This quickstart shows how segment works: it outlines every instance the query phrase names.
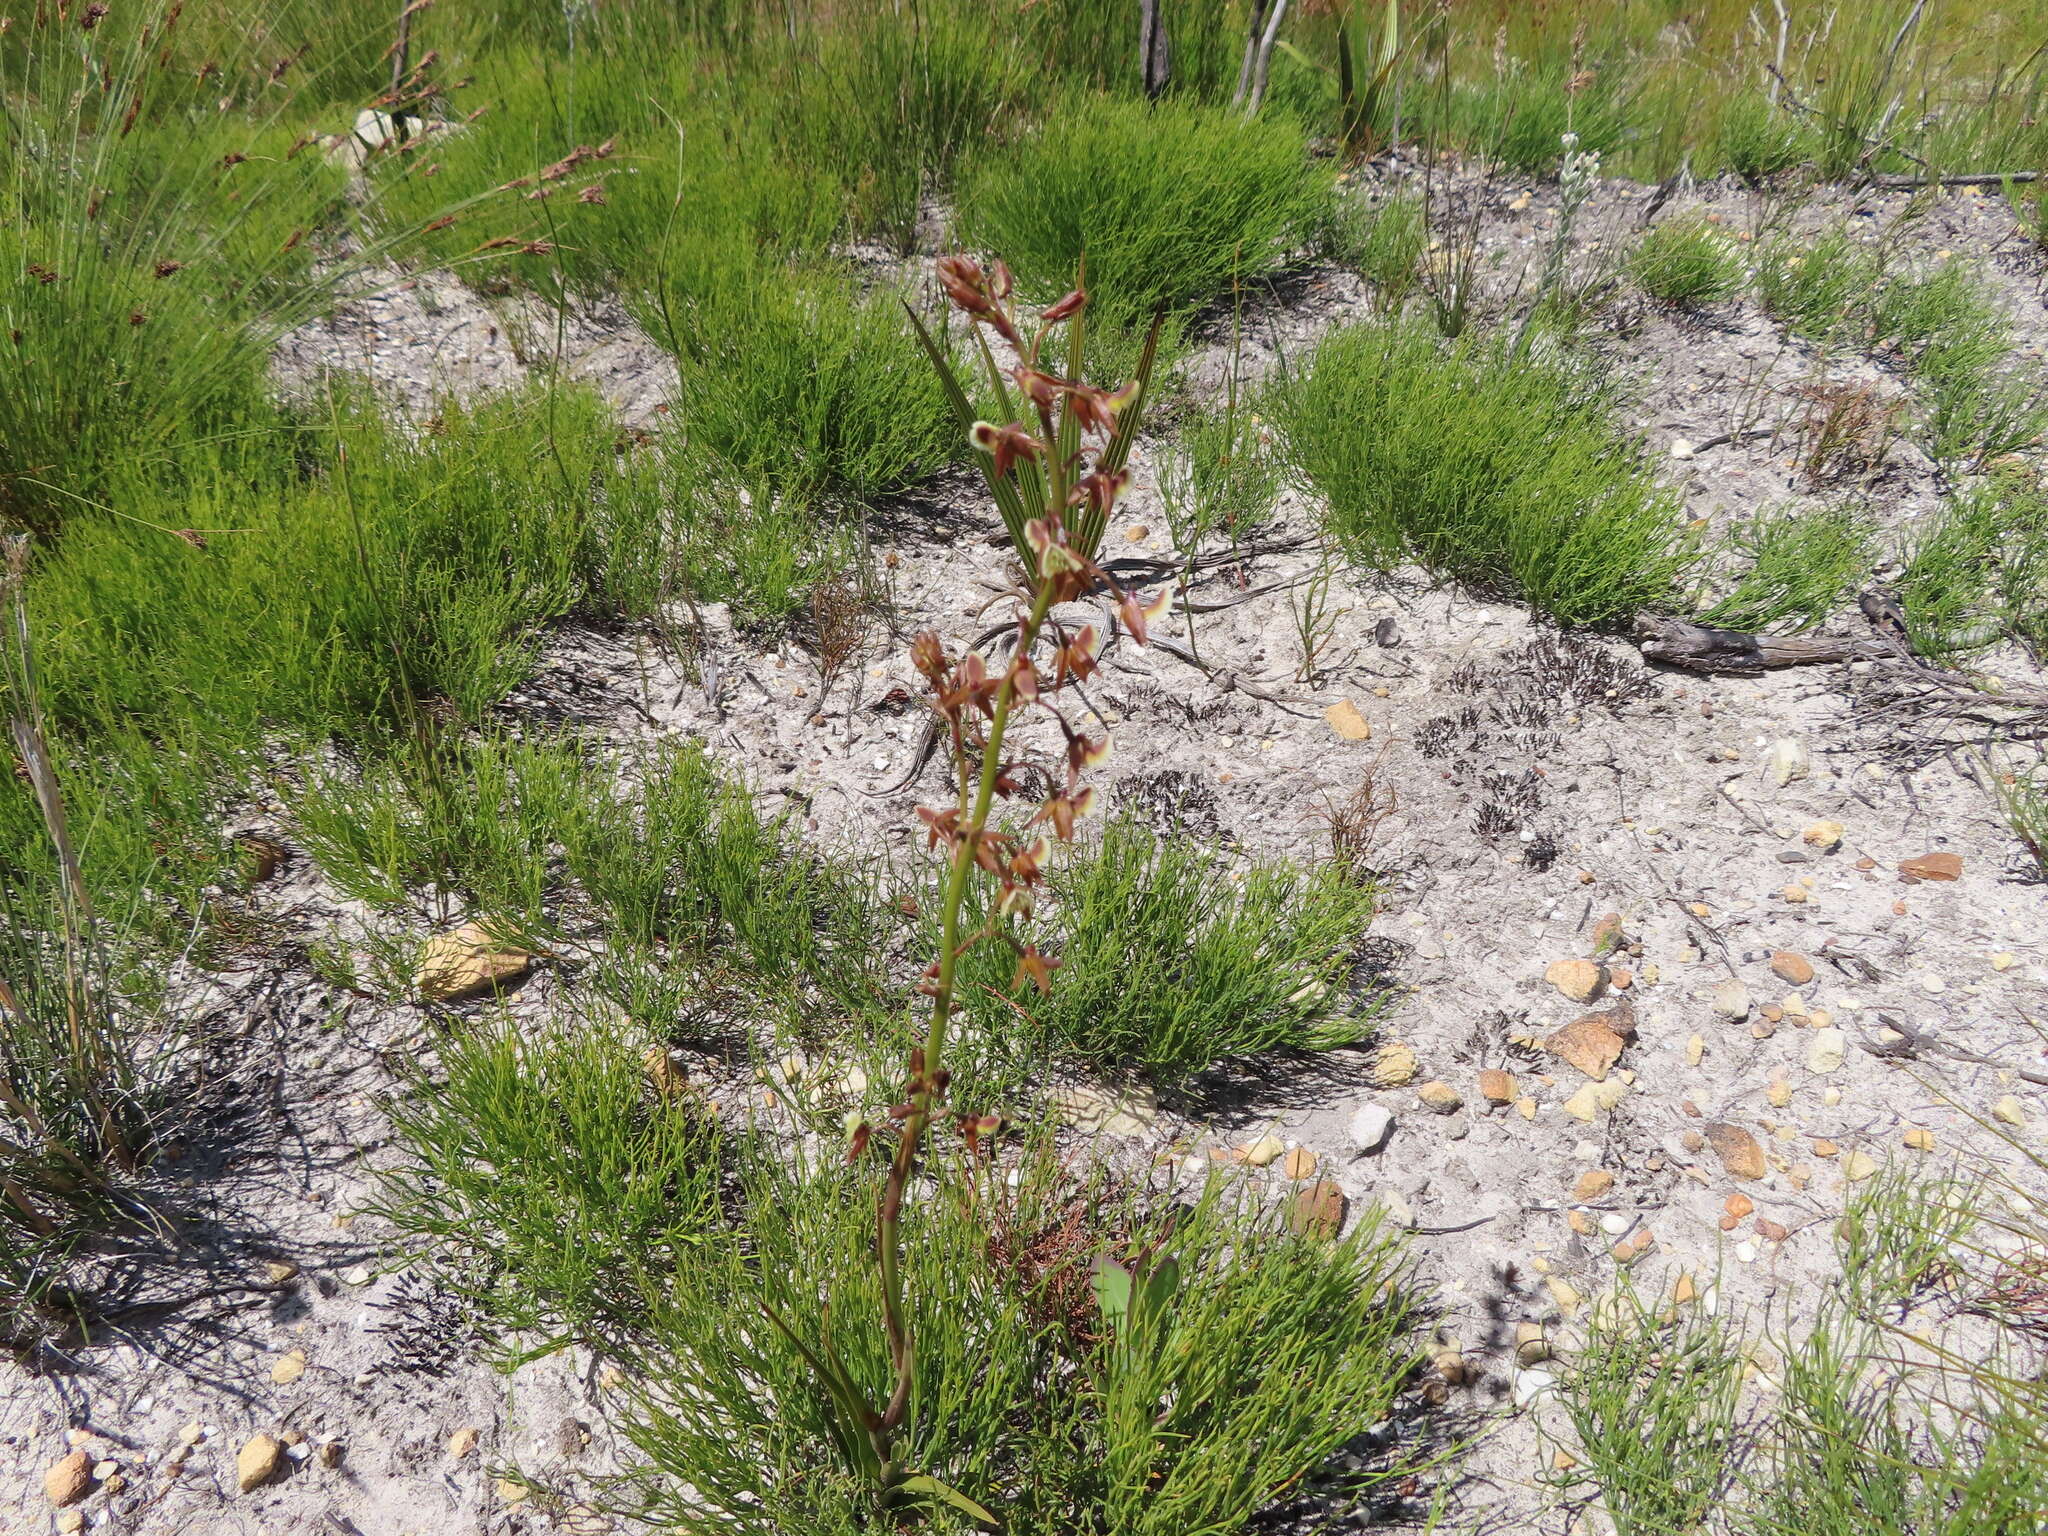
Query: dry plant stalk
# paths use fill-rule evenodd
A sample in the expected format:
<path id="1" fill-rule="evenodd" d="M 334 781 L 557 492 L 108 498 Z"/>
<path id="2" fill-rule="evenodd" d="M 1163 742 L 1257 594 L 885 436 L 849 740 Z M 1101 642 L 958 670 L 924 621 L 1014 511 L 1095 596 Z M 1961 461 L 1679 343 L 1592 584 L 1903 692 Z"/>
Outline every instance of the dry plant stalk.
<path id="1" fill-rule="evenodd" d="M 1802 458 L 1800 464 L 1809 481 L 1816 484 L 1852 473 L 1874 473 L 1883 466 L 1891 441 L 1899 405 L 1881 401 L 1872 385 L 1848 383 L 1831 384 L 1823 381 L 1796 385 L 1793 393 L 1806 403 L 1795 431 Z"/>
<path id="2" fill-rule="evenodd" d="M 1011 303 L 1011 276 L 1001 262 L 988 270 L 963 255 L 937 264 L 946 296 L 977 328 L 1002 338 L 1019 360 L 1000 371 L 985 340 L 980 347 L 997 398 L 1008 404 L 1013 383 L 1030 420 L 975 421 L 969 431 L 991 489 L 1029 487 L 1040 497 L 1021 526 L 1028 582 L 1011 593 L 1015 636 L 1007 663 L 995 668 L 975 649 L 952 655 L 936 632 L 919 633 L 910 652 L 940 723 L 955 775 L 952 805 L 918 810 L 932 848 L 943 848 L 947 871 L 939 914 L 940 948 L 917 988 L 931 1003 L 923 1044 L 912 1049 L 901 1099 L 888 1112 L 898 1129 L 877 1213 L 875 1246 L 893 1385 L 886 1404 L 872 1403 L 826 1340 L 814 1348 L 771 1308 L 767 1315 L 822 1379 L 840 1426 L 835 1439 L 887 1509 L 935 1499 L 990 1525 L 1001 1522 L 971 1497 L 903 1464 L 900 1455 L 915 1382 L 916 1346 L 903 1298 L 901 1213 L 932 1124 L 943 1113 L 949 1080 L 945 1059 L 961 958 L 981 942 L 1005 943 L 1017 956 L 1015 980 L 1048 991 L 1059 960 L 1018 939 L 1010 924 L 1032 912 L 1054 841 L 1069 839 L 1095 798 L 1082 773 L 1107 757 L 1108 738 L 1075 726 L 1058 707 L 1062 691 L 1093 673 L 1104 637 L 1092 623 L 1070 630 L 1052 616 L 1055 607 L 1102 589 L 1112 592 L 1121 622 L 1139 643 L 1168 598 L 1163 590 L 1149 606 L 1123 590 L 1093 559 L 1094 542 L 1130 478 L 1123 464 L 1142 382 L 1111 392 L 1082 383 L 1080 319 L 1087 298 L 1078 287 L 1043 312 L 1026 336 Z M 1007 732 L 1022 711 L 1050 714 L 1064 739 L 1064 776 L 1054 782 L 1020 835 L 996 831 L 990 825 L 998 798 L 1022 798 L 1042 776 L 1004 755 Z M 972 1156 L 1000 1127 L 997 1117 L 959 1115 L 955 1123 Z M 970 929 L 965 922 L 969 887 L 979 877 L 996 886 L 986 920 Z M 1051 332 L 1068 323 L 1069 360 L 1063 372 L 1043 355 Z M 868 1155 L 877 1127 L 863 1122 L 852 1132 L 849 1163 Z M 932 359 L 956 399 L 965 395 L 936 349 Z M 1028 479 L 1011 474 L 1022 463 L 1039 471 Z M 1033 656 L 1042 640 L 1050 645 L 1042 663 Z"/>
<path id="3" fill-rule="evenodd" d="M 816 644 L 815 654 L 820 686 L 819 707 L 822 711 L 838 679 L 858 656 L 870 633 L 872 616 L 868 602 L 856 584 L 841 572 L 813 585 L 808 602 Z"/>
<path id="4" fill-rule="evenodd" d="M 1384 748 L 1365 769 L 1350 795 L 1342 801 L 1329 801 L 1321 812 L 1328 829 L 1332 859 L 1355 884 L 1369 884 L 1375 875 L 1371 864 L 1380 826 L 1396 811 L 1399 802 L 1394 787 L 1379 778 Z"/>

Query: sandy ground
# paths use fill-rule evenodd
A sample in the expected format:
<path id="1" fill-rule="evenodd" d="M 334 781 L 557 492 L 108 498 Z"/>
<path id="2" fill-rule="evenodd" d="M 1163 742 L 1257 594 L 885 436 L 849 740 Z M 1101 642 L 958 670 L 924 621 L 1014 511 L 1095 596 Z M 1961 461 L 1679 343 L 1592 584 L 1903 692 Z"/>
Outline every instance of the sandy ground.
<path id="1" fill-rule="evenodd" d="M 1708 1306 L 1774 1324 L 1809 1313 L 1833 1275 L 1831 1227 L 1858 1175 L 1887 1163 L 2023 1171 L 1997 1129 L 2039 1152 L 2048 1097 L 1997 1066 L 1887 1055 L 1887 1020 L 2038 1072 L 2048 1017 L 2048 904 L 1968 753 L 1923 752 L 1858 718 L 1856 667 L 1721 680 L 1647 669 L 1626 639 L 1557 639 L 1515 604 L 1337 569 L 1329 593 L 1339 621 L 1320 670 L 1304 682 L 1289 604 L 1317 562 L 1314 510 L 1291 492 L 1244 560 L 1213 564 L 1192 596 L 1227 606 L 1198 620 L 1205 670 L 1121 643 L 1089 691 L 1119 750 L 1098 780 L 1112 804 L 1176 805 L 1188 824 L 1254 853 L 1313 855 L 1328 846 L 1325 810 L 1371 779 L 1393 798 L 1372 853 L 1388 884 L 1373 960 L 1393 992 L 1376 1046 L 1300 1078 L 1135 1111 L 1105 1150 L 1194 1164 L 1268 1134 L 1314 1154 L 1317 1173 L 1414 1228 L 1417 1259 L 1477 1377 L 1452 1405 L 1499 1412 L 1459 1474 L 1462 1518 L 1561 1533 L 1584 1518 L 1549 1474 L 1560 1412 L 1513 1356 L 1517 1323 L 1544 1322 L 1567 1362 L 1593 1299 L 1625 1270 L 1647 1296 L 1689 1280 Z M 564 1357 L 501 1378 L 474 1360 L 459 1309 L 422 1277 L 389 1272 L 375 1219 L 357 1216 L 384 1133 L 375 1102 L 422 1037 L 418 1009 L 339 995 L 314 978 L 304 947 L 354 918 L 298 854 L 267 897 L 284 938 L 275 959 L 211 981 L 204 1006 L 225 1033 L 208 1089 L 219 1133 L 189 1150 L 190 1289 L 223 1293 L 144 1313 L 32 1373 L 8 1367 L 0 1429 L 0 1531 L 51 1528 L 40 1479 L 76 1436 L 125 1480 L 82 1503 L 89 1528 L 150 1533 L 495 1533 L 604 1526 L 584 1514 L 505 1501 L 494 1480 L 513 1464 L 569 1488 L 610 1461 L 599 1363 Z M 884 510 L 871 532 L 893 612 L 822 707 L 815 659 L 793 642 L 763 649 L 710 608 L 692 665 L 629 637 L 562 632 L 508 711 L 566 716 L 624 749 L 655 736 L 695 736 L 827 847 L 913 851 L 916 804 L 941 793 L 936 771 L 906 787 L 922 724 L 889 700 L 914 684 L 905 642 L 924 625 L 964 643 L 1006 560 L 985 498 L 958 479 Z M 1627 301 L 1609 345 L 1642 388 L 1642 427 L 1696 516 L 1717 520 L 1816 495 L 1787 436 L 1671 453 L 1800 410 L 1791 387 L 1817 372 L 1900 387 L 1870 358 L 1819 359 L 1747 303 L 1692 318 Z M 288 373 L 320 361 L 360 367 L 417 409 L 439 388 L 502 387 L 531 367 L 494 313 L 463 291 L 422 285 L 359 304 L 287 344 Z M 1840 198 L 1802 211 L 1802 226 L 1845 214 L 1873 237 L 1971 256 L 2013 310 L 2028 359 L 2048 337 L 2038 281 L 1993 200 L 1953 196 L 1901 230 L 1893 196 L 1851 213 Z M 648 420 L 670 377 L 659 352 L 612 313 L 575 317 L 567 352 L 633 420 Z M 1355 278 L 1317 269 L 1253 316 L 1246 362 L 1254 371 L 1366 307 Z M 1498 181 L 1485 191 L 1489 290 L 1502 296 L 1538 262 L 1555 189 Z M 1139 581 L 1173 559 L 1153 490 L 1160 444 L 1146 441 L 1107 550 Z M 1620 1009 L 1635 1031 L 1596 1103 L 1586 1074 L 1533 1043 L 1588 1013 Z M 1943 490 L 1933 464 L 1896 441 L 1866 496 L 1892 530 L 1929 515 Z M 254 1433 L 304 1437 L 278 1481 L 238 1496 L 234 1456 Z M 1589 238 L 1625 242 L 1651 190 L 1615 183 L 1588 212 Z M 1610 913 L 1622 934 L 1592 999 L 1565 996 L 1553 963 L 1590 957 Z M 1749 228 L 1754 196 L 1710 187 L 1673 199 Z M 1363 1153 L 1352 1122 L 1368 1104 L 1391 1113 L 1391 1134 Z M 1956 879 L 1915 879 L 1901 864 L 1935 853 L 1960 860 Z M 514 1006 L 544 1011 L 559 979 L 542 973 Z M 1326 712 L 1349 704 L 1371 730 L 1339 732 Z M 1486 1069 L 1512 1075 L 1506 1104 L 1482 1094 Z M 1463 1102 L 1439 1114 L 1417 1092 L 1434 1082 Z M 1221 343 L 1192 365 L 1198 385 L 1219 376 Z M 2039 676 L 2014 653 L 1984 663 L 2007 676 Z M 450 1435 L 477 1429 L 477 1449 L 451 1456 Z M 1243 1175 L 1287 1191 L 1280 1164 Z M 1755 1213 L 1723 1221 L 1737 1192 Z M 2025 1124 L 1991 1120 L 2007 1099 Z"/>

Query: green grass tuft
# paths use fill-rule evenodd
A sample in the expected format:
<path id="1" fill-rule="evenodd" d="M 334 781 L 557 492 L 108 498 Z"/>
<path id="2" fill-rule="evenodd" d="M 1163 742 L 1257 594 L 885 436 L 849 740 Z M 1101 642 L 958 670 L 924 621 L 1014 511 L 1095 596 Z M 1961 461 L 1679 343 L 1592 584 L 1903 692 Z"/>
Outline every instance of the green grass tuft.
<path id="1" fill-rule="evenodd" d="M 1389 1409 L 1411 1362 L 1397 1248 L 1370 1217 L 1335 1243 L 1293 1235 L 1220 1180 L 1169 1222 L 1114 1187 L 1075 1184 L 1027 1152 L 1016 1191 L 1003 1188 L 1000 1171 L 937 1162 L 937 1195 L 905 1206 L 905 1288 L 918 1349 L 912 1413 L 903 1438 L 906 1464 L 992 1506 L 1015 1531 L 1090 1528 L 1139 1536 L 1242 1531 Z M 890 1383 L 870 1248 L 878 1169 L 798 1166 L 761 1149 L 741 1152 L 739 1240 L 713 1245 L 670 1293 L 644 1351 L 627 1359 L 643 1380 L 625 1429 L 646 1460 L 646 1513 L 666 1528 L 689 1532 L 798 1530 L 845 1536 L 874 1527 L 870 1487 L 841 1474 L 815 1376 L 793 1343 L 762 1320 L 765 1302 L 815 1348 L 823 1337 L 870 1398 Z M 1154 1244 L 1176 1264 L 1179 1281 L 1164 1312 L 1140 1338 L 1117 1339 L 1096 1311 L 1089 1275 L 1095 1257 L 1122 1258 L 1138 1243 Z M 931 1498 L 915 1502 L 922 1529 L 963 1533 L 977 1527 Z M 827 1322 L 817 1324 L 823 1276 L 834 1276 Z M 1384 1472 L 1352 1479 L 1360 1492 Z"/>
<path id="2" fill-rule="evenodd" d="M 1353 268 L 1372 285 L 1374 308 L 1383 315 L 1397 314 L 1418 283 L 1420 264 L 1430 239 L 1422 198 L 1414 196 L 1395 196 L 1375 205 L 1353 194 L 1340 200 L 1333 214 L 1326 243 L 1334 259 Z"/>
<path id="3" fill-rule="evenodd" d="M 1805 512 L 1765 511 L 1736 528 L 1730 543 L 1746 564 L 1724 596 L 1699 614 L 1700 623 L 1757 633 L 1777 629 L 1803 630 L 1819 626 L 1871 576 L 1875 563 L 1872 529 L 1850 504 L 1840 503 Z"/>
<path id="4" fill-rule="evenodd" d="M 1054 106 L 1042 128 L 1014 146 L 981 155 L 966 173 L 959 204 L 962 233 L 970 243 L 1005 257 L 1030 299 L 1050 299 L 1071 286 L 1085 251 L 1091 315 L 1110 327 L 1136 328 L 1158 308 L 1183 317 L 1230 290 L 1233 281 L 1259 278 L 1309 242 L 1330 204 L 1331 175 L 1310 164 L 1301 132 L 1289 123 L 1168 101 L 1154 104 L 1079 95 Z"/>
<path id="5" fill-rule="evenodd" d="M 1746 273 L 1739 249 L 1730 236 L 1698 215 L 1667 220 L 1647 233 L 1627 257 L 1628 272 L 1647 295 L 1659 302 L 1679 307 L 1694 308 L 1730 300 L 1743 289 Z"/>
<path id="6" fill-rule="evenodd" d="M 1012 994 L 1013 957 L 989 945 L 969 957 L 970 1016 L 983 1039 L 965 1052 L 1017 1058 L 1007 1070 L 1026 1070 L 1042 1050 L 1110 1071 L 1139 1071 L 1155 1083 L 1173 1084 L 1221 1061 L 1280 1051 L 1321 1051 L 1364 1039 L 1371 1024 L 1348 997 L 1351 971 L 1376 907 L 1375 893 L 1352 883 L 1332 864 L 1305 870 L 1274 861 L 1239 865 L 1184 838 L 1161 838 L 1128 818 L 1109 824 L 1099 846 L 1082 851 L 1051 881 L 1056 906 L 1046 947 L 1063 961 L 1050 995 Z"/>
<path id="7" fill-rule="evenodd" d="M 2021 639 L 2038 648 L 2048 644 L 2048 496 L 2019 477 L 2004 477 L 1968 488 L 1950 500 L 1910 545 L 1897 588 L 1916 647 L 1932 659 L 1949 660 L 2009 638 Z"/>
<path id="8" fill-rule="evenodd" d="M 383 1175 L 382 1210 L 453 1279 L 467 1286 L 510 1349 L 541 1353 L 572 1344 L 607 1350 L 628 1348 L 661 1304 L 661 1292 L 716 1225 L 723 1154 L 717 1121 L 696 1094 L 657 1092 L 639 1054 L 616 1030 L 586 1021 L 556 1023 L 529 1038 L 508 1020 L 491 1020 L 443 1038 L 437 1076 L 417 1071 L 391 1103 L 393 1131 L 405 1155 Z"/>
<path id="9" fill-rule="evenodd" d="M 1689 561 L 1675 496 L 1655 484 L 1637 443 L 1615 423 L 1613 398 L 1588 369 L 1564 355 L 1535 353 L 1518 360 L 1501 344 L 1475 337 L 1445 348 L 1418 327 L 1367 327 L 1338 332 L 1321 343 L 1273 401 L 1293 465 L 1324 502 L 1331 531 L 1355 561 L 1382 570 L 1413 560 L 1431 572 L 1526 601 L 1566 624 L 1603 624 L 1668 603 Z"/>

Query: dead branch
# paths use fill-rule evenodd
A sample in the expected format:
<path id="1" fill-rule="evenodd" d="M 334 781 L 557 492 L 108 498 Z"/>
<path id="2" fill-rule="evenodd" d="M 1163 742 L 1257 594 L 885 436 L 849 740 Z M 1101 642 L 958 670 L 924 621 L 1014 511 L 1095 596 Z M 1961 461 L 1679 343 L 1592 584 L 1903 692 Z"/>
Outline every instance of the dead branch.
<path id="1" fill-rule="evenodd" d="M 1793 666 L 1887 659 L 1897 655 L 1892 644 L 1877 637 L 1769 636 L 1716 628 L 1658 615 L 1640 615 L 1635 625 L 1644 658 L 1701 672 L 1747 674 Z"/>
<path id="2" fill-rule="evenodd" d="M 1912 189 L 1933 186 L 1982 186 L 2031 183 L 2041 179 L 2040 171 L 2009 172 L 1911 176 L 1901 175 L 1872 176 L 1867 184 L 1880 189 Z"/>
<path id="3" fill-rule="evenodd" d="M 1255 115 L 1259 109 L 1267 87 L 1271 53 L 1277 40 L 1277 35 L 1289 4 L 1289 0 L 1272 0 L 1273 9 L 1264 32 L 1260 39 L 1253 74 L 1251 91 L 1245 109 L 1248 115 Z"/>
<path id="4" fill-rule="evenodd" d="M 1880 1059 L 1919 1060 L 1925 1054 L 2010 1072 L 2020 1080 L 2036 1086 L 2048 1086 L 2048 1075 L 2027 1069 L 1989 1055 L 1951 1044 L 1931 1032 L 1916 1029 L 1908 1023 L 1887 1014 L 1881 1014 L 1878 1021 L 1897 1038 L 1859 1039 L 1858 1045 L 1867 1053 Z"/>

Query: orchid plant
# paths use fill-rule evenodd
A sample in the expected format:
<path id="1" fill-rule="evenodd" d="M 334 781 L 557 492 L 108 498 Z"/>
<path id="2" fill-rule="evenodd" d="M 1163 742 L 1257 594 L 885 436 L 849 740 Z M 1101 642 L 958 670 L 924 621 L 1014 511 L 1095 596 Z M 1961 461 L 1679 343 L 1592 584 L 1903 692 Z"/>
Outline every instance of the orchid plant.
<path id="1" fill-rule="evenodd" d="M 1049 990 L 1059 961 L 1016 935 L 1014 923 L 1032 912 L 1055 840 L 1068 840 L 1094 800 L 1082 774 L 1107 756 L 1109 739 L 1071 721 L 1058 705 L 1062 691 L 1093 673 L 1106 637 L 1093 622 L 1070 628 L 1054 611 L 1086 595 L 1108 593 L 1120 624 L 1140 645 L 1168 598 L 1164 589 L 1150 604 L 1120 587 L 1094 558 L 1109 516 L 1130 481 L 1126 465 L 1152 353 L 1149 343 L 1137 379 L 1112 391 L 1082 381 L 1084 290 L 1078 287 L 1022 325 L 1007 268 L 956 255 L 939 261 L 939 277 L 950 302 L 969 319 L 997 400 L 1019 413 L 998 423 L 973 417 L 963 388 L 921 322 L 918 328 L 950 393 L 1024 564 L 1025 578 L 1010 595 L 1015 622 L 1006 662 L 993 663 L 972 647 L 954 655 L 935 631 L 916 635 L 910 655 L 941 723 L 953 770 L 953 803 L 918 809 L 930 843 L 945 859 L 939 949 L 917 988 L 930 1005 L 921 1044 L 912 1048 L 901 1099 L 888 1111 L 895 1139 L 878 1207 L 874 1245 L 893 1382 L 885 1403 L 871 1400 L 827 1340 L 813 1347 L 771 1309 L 770 1316 L 821 1379 L 832 1401 L 835 1438 L 855 1471 L 872 1482 L 884 1507 L 901 1509 L 937 1499 L 991 1526 L 1001 1520 L 969 1495 L 903 1463 L 917 1362 L 902 1277 L 902 1208 L 933 1125 L 944 1115 L 949 1076 L 945 1062 L 960 958 L 984 941 L 1008 944 L 1018 959 L 1013 985 Z M 1034 708 L 1052 717 L 1064 741 L 1064 770 L 1018 832 L 991 826 L 998 799 L 1016 799 L 1038 778 L 1004 753 L 1011 726 L 1020 713 Z M 972 1156 L 1000 1128 L 998 1117 L 961 1114 L 954 1121 Z M 887 1131 L 863 1121 L 851 1132 L 849 1163 L 878 1153 Z M 970 887 L 978 877 L 995 883 L 985 918 L 969 925 Z M 1065 325 L 1065 369 L 1047 362 L 1048 340 Z M 998 366 L 991 332 L 1017 359 L 1006 371 Z"/>

